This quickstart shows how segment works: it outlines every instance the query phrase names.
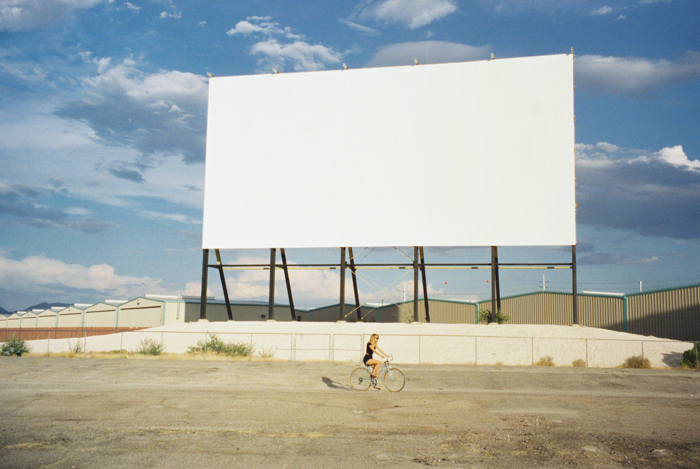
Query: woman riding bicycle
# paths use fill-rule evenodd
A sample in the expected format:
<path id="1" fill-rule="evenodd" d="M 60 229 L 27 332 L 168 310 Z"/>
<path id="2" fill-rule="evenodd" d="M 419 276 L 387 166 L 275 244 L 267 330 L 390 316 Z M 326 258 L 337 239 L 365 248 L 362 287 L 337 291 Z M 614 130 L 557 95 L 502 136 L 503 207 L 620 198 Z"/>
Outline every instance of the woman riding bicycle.
<path id="1" fill-rule="evenodd" d="M 384 358 L 388 358 L 388 355 L 377 345 L 379 337 L 378 334 L 372 334 L 369 341 L 366 346 L 366 352 L 363 359 L 364 365 L 373 367 L 373 370 L 371 374 L 371 380 L 373 387 L 377 388 L 377 377 L 379 373 L 379 369 L 382 362 L 373 358 L 374 352 Z"/>

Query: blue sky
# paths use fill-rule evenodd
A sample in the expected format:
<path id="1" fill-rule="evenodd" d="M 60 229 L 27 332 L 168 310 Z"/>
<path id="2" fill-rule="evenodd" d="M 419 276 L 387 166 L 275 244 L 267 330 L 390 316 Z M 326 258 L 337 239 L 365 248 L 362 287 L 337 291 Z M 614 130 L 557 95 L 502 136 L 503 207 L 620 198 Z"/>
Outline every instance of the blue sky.
<path id="1" fill-rule="evenodd" d="M 693 0 L 391 0 L 327 2 L 317 1 L 89 0 L 0 0 L 0 306 L 13 311 L 42 301 L 91 302 L 150 294 L 198 294 L 201 276 L 201 234 L 208 72 L 218 76 L 300 71 L 381 66 L 462 61 L 542 55 L 575 52 L 579 291 L 629 292 L 652 289 L 700 283 L 700 2 Z M 482 299 L 490 297 L 489 271 L 428 270 L 429 295 L 457 299 Z M 413 294 L 411 271 L 364 271 L 359 282 L 362 302 L 394 301 Z M 336 271 L 292 271 L 296 305 L 312 306 L 337 302 L 339 281 Z M 541 290 L 544 273 L 548 290 L 571 290 L 570 271 L 502 271 L 502 295 Z M 229 288 L 234 299 L 266 300 L 268 285 L 265 271 L 229 272 Z M 570 262 L 570 248 L 500 248 L 500 262 Z M 426 248 L 427 262 L 489 262 L 488 248 Z M 408 262 L 411 248 L 354 249 L 362 262 Z M 291 263 L 339 262 L 338 250 L 290 250 L 286 253 Z M 225 262 L 269 262 L 268 251 L 224 251 Z M 221 298 L 217 275 L 210 274 L 211 293 Z M 386 207 L 405 212 L 407 223 L 415 216 L 408 207 Z M 277 300 L 286 301 L 285 288 L 278 282 Z"/>

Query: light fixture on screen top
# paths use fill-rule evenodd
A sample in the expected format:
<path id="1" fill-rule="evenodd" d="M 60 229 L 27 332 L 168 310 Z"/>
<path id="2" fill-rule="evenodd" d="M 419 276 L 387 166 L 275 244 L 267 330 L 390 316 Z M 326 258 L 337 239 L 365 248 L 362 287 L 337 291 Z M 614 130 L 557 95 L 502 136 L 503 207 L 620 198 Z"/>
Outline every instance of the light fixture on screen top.
<path id="1" fill-rule="evenodd" d="M 207 74 L 210 78 L 214 78 L 214 75 L 209 72 L 207 72 Z"/>
<path id="2" fill-rule="evenodd" d="M 272 69 L 274 73 L 275 74 L 279 74 L 280 72 L 274 68 L 272 68 Z"/>
<path id="3" fill-rule="evenodd" d="M 417 60 L 419 59 L 414 58 L 414 61 L 415 65 L 420 65 L 419 61 Z"/>
<path id="4" fill-rule="evenodd" d="M 342 64 L 344 69 L 345 70 L 349 70 L 348 66 L 344 63 Z"/>

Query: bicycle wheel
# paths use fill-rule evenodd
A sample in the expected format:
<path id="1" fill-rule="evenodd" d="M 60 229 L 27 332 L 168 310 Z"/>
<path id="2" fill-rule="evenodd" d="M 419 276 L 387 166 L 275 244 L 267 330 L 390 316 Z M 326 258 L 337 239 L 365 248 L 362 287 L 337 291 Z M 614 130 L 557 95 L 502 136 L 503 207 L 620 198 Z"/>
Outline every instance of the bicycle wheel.
<path id="1" fill-rule="evenodd" d="M 369 387 L 371 383 L 370 375 L 366 368 L 362 367 L 357 367 L 351 374 L 351 385 L 355 390 L 362 391 L 366 391 Z"/>
<path id="2" fill-rule="evenodd" d="M 402 390 L 405 384 L 405 379 L 404 375 L 400 370 L 395 368 L 391 368 L 385 373 L 384 380 L 384 384 L 387 390 L 391 392 L 398 392 Z"/>

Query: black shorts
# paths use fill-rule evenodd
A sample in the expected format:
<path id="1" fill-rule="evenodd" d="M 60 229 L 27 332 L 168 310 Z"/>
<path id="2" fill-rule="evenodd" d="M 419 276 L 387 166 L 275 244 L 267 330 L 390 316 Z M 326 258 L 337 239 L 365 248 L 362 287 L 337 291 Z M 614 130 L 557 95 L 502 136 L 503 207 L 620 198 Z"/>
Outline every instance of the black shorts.
<path id="1" fill-rule="evenodd" d="M 369 360 L 373 358 L 369 355 L 365 355 L 363 359 L 363 363 L 368 366 L 367 363 L 368 359 Z"/>

